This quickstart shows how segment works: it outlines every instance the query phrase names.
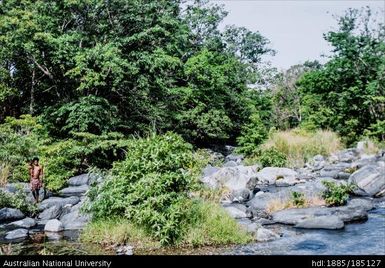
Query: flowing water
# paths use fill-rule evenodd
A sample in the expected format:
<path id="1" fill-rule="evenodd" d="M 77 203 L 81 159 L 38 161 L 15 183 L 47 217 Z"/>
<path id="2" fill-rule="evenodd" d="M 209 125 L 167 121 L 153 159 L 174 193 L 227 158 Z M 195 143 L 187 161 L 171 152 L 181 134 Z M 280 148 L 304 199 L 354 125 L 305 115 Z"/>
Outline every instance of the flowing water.
<path id="1" fill-rule="evenodd" d="M 303 230 L 285 227 L 286 235 L 272 242 L 258 243 L 236 247 L 231 250 L 225 252 L 225 254 L 238 254 L 243 255 L 247 254 L 272 255 L 385 255 L 385 207 L 380 207 L 373 210 L 369 213 L 369 217 L 367 221 L 362 223 L 357 223 L 347 224 L 343 230 Z"/>

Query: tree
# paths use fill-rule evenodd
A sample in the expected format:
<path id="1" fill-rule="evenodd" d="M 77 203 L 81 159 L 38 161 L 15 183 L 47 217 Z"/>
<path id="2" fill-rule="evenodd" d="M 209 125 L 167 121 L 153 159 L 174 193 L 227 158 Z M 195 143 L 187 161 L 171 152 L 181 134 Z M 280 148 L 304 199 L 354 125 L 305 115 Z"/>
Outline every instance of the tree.
<path id="1" fill-rule="evenodd" d="M 326 33 L 324 38 L 332 44 L 334 54 L 328 63 L 322 68 L 305 74 L 299 83 L 302 94 L 302 114 L 304 119 L 303 124 L 308 126 L 330 128 L 338 131 L 345 140 L 350 143 L 358 139 L 364 132 L 385 119 L 385 78 L 384 74 L 385 66 L 385 36 L 384 25 L 376 22 L 369 8 L 359 10 L 350 9 L 339 20 L 339 30 Z"/>

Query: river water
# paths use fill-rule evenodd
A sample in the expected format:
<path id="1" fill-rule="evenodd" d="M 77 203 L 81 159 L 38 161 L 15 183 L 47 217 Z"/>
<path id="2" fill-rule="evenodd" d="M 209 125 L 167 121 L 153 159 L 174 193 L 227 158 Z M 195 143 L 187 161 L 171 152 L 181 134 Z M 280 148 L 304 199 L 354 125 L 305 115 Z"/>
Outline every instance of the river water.
<path id="1" fill-rule="evenodd" d="M 284 234 L 281 238 L 271 242 L 255 243 L 247 245 L 222 248 L 198 249 L 165 249 L 148 252 L 136 252 L 140 254 L 194 254 L 259 255 L 385 255 L 385 205 L 381 205 L 370 212 L 366 222 L 347 224 L 343 230 L 303 230 L 290 227 L 277 225 L 270 227 Z M 59 237 L 47 237 L 36 229 L 36 234 L 26 241 L 9 245 L 6 241 L 0 239 L 0 244 L 3 254 L 21 254 L 25 255 L 34 254 L 82 254 L 114 254 L 114 250 L 105 249 L 92 245 L 87 245 L 79 243 L 77 238 L 78 232 L 65 232 Z"/>

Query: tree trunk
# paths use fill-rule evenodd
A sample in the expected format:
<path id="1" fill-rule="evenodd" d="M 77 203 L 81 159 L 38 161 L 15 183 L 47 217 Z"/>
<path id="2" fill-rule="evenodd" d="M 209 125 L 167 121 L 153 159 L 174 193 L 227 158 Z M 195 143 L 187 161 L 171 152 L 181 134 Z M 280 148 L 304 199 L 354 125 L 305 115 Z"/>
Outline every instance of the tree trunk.
<path id="1" fill-rule="evenodd" d="M 30 114 L 33 115 L 34 113 L 34 106 L 35 102 L 34 98 L 35 82 L 35 68 L 33 65 L 32 76 L 31 84 L 30 97 Z"/>

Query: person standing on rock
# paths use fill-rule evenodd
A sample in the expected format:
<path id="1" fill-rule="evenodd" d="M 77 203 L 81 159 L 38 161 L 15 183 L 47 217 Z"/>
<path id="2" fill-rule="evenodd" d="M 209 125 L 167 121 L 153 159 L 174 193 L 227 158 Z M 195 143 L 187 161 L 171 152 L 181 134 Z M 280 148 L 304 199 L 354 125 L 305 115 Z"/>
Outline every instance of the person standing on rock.
<path id="1" fill-rule="evenodd" d="M 39 201 L 39 193 L 40 189 L 43 185 L 43 181 L 42 183 L 44 173 L 43 168 L 39 163 L 39 159 L 38 157 L 34 157 L 31 164 L 29 168 L 30 180 L 30 185 L 32 193 L 36 203 L 40 202 Z"/>

